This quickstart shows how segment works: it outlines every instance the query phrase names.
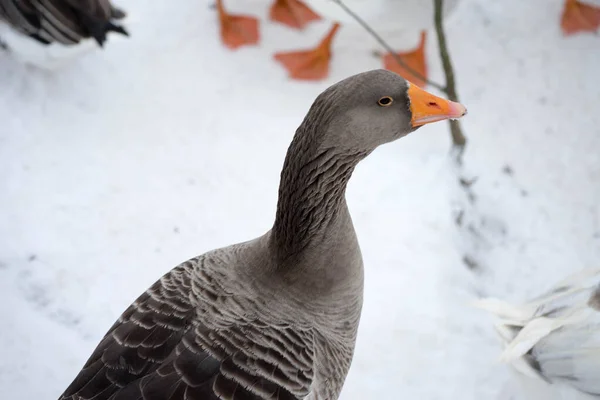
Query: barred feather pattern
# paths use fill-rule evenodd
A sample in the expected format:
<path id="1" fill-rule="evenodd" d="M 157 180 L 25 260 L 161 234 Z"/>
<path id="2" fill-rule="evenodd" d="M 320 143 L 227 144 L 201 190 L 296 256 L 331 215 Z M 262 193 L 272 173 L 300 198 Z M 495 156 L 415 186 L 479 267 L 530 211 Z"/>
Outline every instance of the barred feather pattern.
<path id="1" fill-rule="evenodd" d="M 291 183 L 280 187 L 277 215 L 274 231 L 280 240 L 279 248 L 285 252 L 289 253 L 291 249 L 302 249 L 315 237 L 315 233 L 322 229 L 322 224 L 328 224 L 336 215 L 348 182 L 353 172 L 358 160 L 365 158 L 368 152 L 359 152 L 348 154 L 340 154 L 333 149 L 326 148 L 322 150 L 306 163 L 296 168 L 284 168 L 284 172 L 291 169 L 295 171 L 293 175 L 283 176 L 281 180 Z M 286 162 L 293 163 L 295 159 L 291 155 Z M 301 149 L 298 153 L 304 153 Z"/>
<path id="2" fill-rule="evenodd" d="M 120 25 L 115 24 L 115 21 L 124 17 L 125 13 L 111 4 L 110 0 L 0 0 L 0 18 L 18 31 L 44 44 L 57 43 L 64 45 L 74 45 L 87 38 L 94 38 L 101 47 L 106 40 L 107 32 L 113 32 L 128 35 L 127 31 Z"/>
<path id="3" fill-rule="evenodd" d="M 165 275 L 136 300 L 110 329 L 72 383 L 61 396 L 59 400 L 158 400 L 275 399 L 284 400 L 337 398 L 351 361 L 355 334 L 350 335 L 348 340 L 332 345 L 307 317 L 293 310 L 296 305 L 277 302 L 264 292 L 257 294 L 259 284 L 251 276 L 241 279 L 232 279 L 231 254 L 243 256 L 247 246 L 243 244 L 211 252 L 183 263 Z M 358 325 L 359 308 L 353 322 Z M 315 368 L 321 370 L 320 379 L 315 372 Z"/>

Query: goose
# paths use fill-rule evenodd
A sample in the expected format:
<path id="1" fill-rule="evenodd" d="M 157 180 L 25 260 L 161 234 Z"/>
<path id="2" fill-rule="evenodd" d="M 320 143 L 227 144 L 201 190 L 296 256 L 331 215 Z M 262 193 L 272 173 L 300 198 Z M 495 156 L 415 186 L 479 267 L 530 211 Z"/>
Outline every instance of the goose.
<path id="1" fill-rule="evenodd" d="M 210 251 L 182 263 L 163 276 L 129 306 L 104 336 L 79 373 L 61 396 L 60 400 L 140 400 L 293 399 L 332 400 L 338 398 L 351 364 L 363 301 L 363 262 L 345 197 L 345 189 L 356 165 L 380 145 L 396 140 L 429 123 L 462 116 L 467 112 L 463 105 L 434 96 L 387 70 L 372 70 L 349 77 L 329 87 L 317 97 L 294 135 L 282 168 L 274 225 L 270 230 L 255 239 Z"/>
<path id="2" fill-rule="evenodd" d="M 126 13 L 107 0 L 0 0 L 0 41 L 5 49 L 9 50 L 18 59 L 25 63 L 48 69 L 53 69 L 64 64 L 69 59 L 94 48 L 93 42 L 102 47 L 106 42 L 108 33 L 113 32 L 123 35 L 129 35 L 124 27 L 115 22 L 125 18 Z"/>
<path id="3" fill-rule="evenodd" d="M 500 360 L 509 363 L 516 378 L 516 385 L 509 389 L 522 396 L 517 399 L 574 400 L 590 400 L 600 398 L 600 268 L 590 268 L 574 273 L 543 294 L 521 305 L 513 305 L 496 298 L 487 298 L 476 301 L 474 305 L 491 313 L 499 319 L 495 326 L 504 347 Z"/>
<path id="4" fill-rule="evenodd" d="M 379 34 L 393 48 L 399 50 L 398 55 L 409 59 L 417 58 L 407 62 L 423 76 L 427 73 L 424 50 L 426 45 L 426 31 L 434 26 L 434 0 L 340 0 L 344 4 Z M 307 80 L 319 80 L 327 77 L 329 64 L 332 56 L 332 43 L 341 26 L 347 27 L 351 43 L 374 41 L 358 24 L 356 20 L 341 7 L 338 0 L 306 0 L 306 4 L 319 15 L 333 22 L 331 28 L 315 48 L 303 51 L 284 51 L 276 53 L 275 57 L 288 71 L 292 78 Z M 407 79 L 421 86 L 425 84 L 421 76 L 414 75 L 397 64 L 391 54 L 383 54 L 385 68 L 401 74 Z M 448 17 L 456 8 L 459 0 L 444 0 L 443 5 L 443 16 Z"/>

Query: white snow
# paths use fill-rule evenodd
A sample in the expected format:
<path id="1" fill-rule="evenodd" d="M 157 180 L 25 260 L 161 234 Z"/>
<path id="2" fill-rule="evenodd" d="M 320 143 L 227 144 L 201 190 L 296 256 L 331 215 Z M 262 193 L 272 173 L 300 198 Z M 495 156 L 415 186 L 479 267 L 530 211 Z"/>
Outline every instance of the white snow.
<path id="1" fill-rule="evenodd" d="M 318 83 L 292 82 L 270 56 L 274 51 L 312 47 L 330 26 L 325 20 L 300 33 L 267 21 L 269 1 L 233 0 L 226 3 L 231 11 L 252 13 L 263 18 L 261 46 L 230 52 L 219 44 L 215 14 L 206 1 L 178 0 L 178 6 L 163 0 L 123 0 L 120 4 L 130 12 L 130 39 L 112 36 L 104 51 L 89 52 L 53 73 L 24 66 L 0 52 L 0 392 L 5 399 L 56 398 L 66 388 L 110 325 L 143 290 L 176 264 L 210 249 L 255 237 L 269 229 L 273 219 L 280 170 L 289 141 L 315 96 L 330 84 L 356 72 L 381 66 L 370 54 L 376 43 L 355 46 L 340 34 L 329 80 Z M 600 128 L 599 39 L 594 34 L 563 38 L 558 25 L 563 1 L 463 0 L 446 24 L 462 102 L 470 109 L 463 125 L 469 140 L 462 176 L 478 180 L 470 187 L 477 200 L 468 206 L 448 157 L 449 138 L 446 123 L 431 125 L 396 143 L 380 148 L 357 168 L 348 190 L 348 200 L 362 247 L 366 270 L 365 303 L 355 358 L 341 399 L 451 399 L 474 400 L 496 398 L 511 375 L 497 360 L 501 350 L 489 317 L 468 304 L 476 296 L 487 295 L 513 300 L 526 299 L 578 269 L 597 266 L 600 255 Z M 432 79 L 443 81 L 433 34 L 428 49 Z M 455 210 L 467 206 L 462 230 L 454 225 Z M 471 272 L 461 260 L 467 253 L 479 263 Z M 502 172 L 508 164 L 513 175 Z"/>

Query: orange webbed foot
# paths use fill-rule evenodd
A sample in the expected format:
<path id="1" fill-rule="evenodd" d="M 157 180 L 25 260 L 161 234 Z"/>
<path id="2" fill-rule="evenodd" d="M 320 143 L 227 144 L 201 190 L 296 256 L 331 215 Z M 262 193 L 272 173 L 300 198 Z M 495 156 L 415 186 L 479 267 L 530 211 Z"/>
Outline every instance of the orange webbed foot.
<path id="1" fill-rule="evenodd" d="M 600 7 L 598 7 L 583 3 L 577 0 L 566 0 L 565 3 L 561 19 L 561 29 L 566 36 L 582 32 L 590 32 L 594 33 L 600 26 Z"/>
<path id="2" fill-rule="evenodd" d="M 336 33 L 340 26 L 339 23 L 335 23 L 322 41 L 315 49 L 303 51 L 285 52 L 279 52 L 274 55 L 275 59 L 283 65 L 288 70 L 290 78 L 301 80 L 318 80 L 325 79 L 329 73 L 329 66 L 331 58 L 331 43 Z"/>
<path id="3" fill-rule="evenodd" d="M 220 23 L 220 32 L 222 43 L 227 47 L 231 49 L 236 49 L 245 45 L 256 45 L 259 41 L 259 22 L 257 18 L 245 15 L 236 15 L 230 14 L 224 9 L 223 0 L 217 0 L 216 4 Z"/>
<path id="4" fill-rule="evenodd" d="M 421 76 L 417 76 L 408 69 L 398 63 L 393 55 L 389 53 L 384 55 L 383 59 L 384 63 L 384 68 L 394 72 L 420 87 L 425 87 L 428 74 L 425 53 L 426 31 L 421 31 L 420 43 L 416 49 L 406 52 L 399 52 L 395 55 L 400 58 L 405 64 Z"/>
<path id="5" fill-rule="evenodd" d="M 275 0 L 270 9 L 270 19 L 276 21 L 293 28 L 299 29 L 303 28 L 312 21 L 320 20 L 321 17 L 300 0 Z"/>

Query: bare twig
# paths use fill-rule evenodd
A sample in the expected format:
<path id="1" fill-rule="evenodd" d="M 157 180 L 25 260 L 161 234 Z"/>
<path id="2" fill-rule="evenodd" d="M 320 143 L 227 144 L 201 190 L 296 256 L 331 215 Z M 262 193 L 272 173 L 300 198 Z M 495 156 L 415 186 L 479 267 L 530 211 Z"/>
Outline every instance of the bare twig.
<path id="1" fill-rule="evenodd" d="M 434 16 L 435 28 L 439 45 L 439 50 L 443 68 L 446 78 L 446 88 L 445 92 L 448 96 L 450 100 L 457 102 L 459 101 L 456 90 L 456 86 L 453 68 L 447 47 L 446 38 L 443 27 L 443 0 L 434 0 Z M 462 131 L 459 120 L 449 120 L 450 129 L 454 148 L 456 151 L 456 160 L 460 163 L 466 143 L 466 138 Z"/>
<path id="2" fill-rule="evenodd" d="M 425 82 L 429 85 L 436 88 L 442 92 L 447 93 L 447 89 L 442 85 L 432 81 L 423 76 L 405 63 L 379 34 L 358 15 L 351 10 L 342 0 L 331 0 L 337 4 L 360 25 L 383 47 L 389 52 L 397 63 L 413 75 Z"/>

